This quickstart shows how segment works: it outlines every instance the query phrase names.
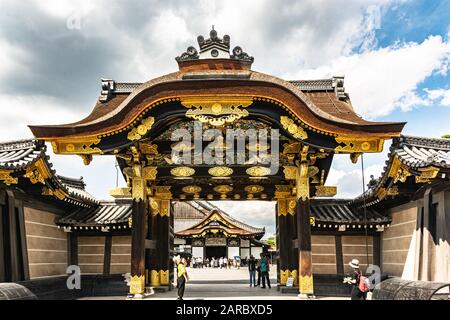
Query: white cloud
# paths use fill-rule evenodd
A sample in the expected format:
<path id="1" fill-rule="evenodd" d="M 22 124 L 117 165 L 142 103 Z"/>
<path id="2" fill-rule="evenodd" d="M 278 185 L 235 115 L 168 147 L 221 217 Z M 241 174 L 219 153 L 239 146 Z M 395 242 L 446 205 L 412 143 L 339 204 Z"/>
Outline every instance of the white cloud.
<path id="1" fill-rule="evenodd" d="M 58 124 L 72 122 L 76 121 L 80 119 L 80 115 L 75 106 L 71 106 L 69 102 L 64 102 L 52 97 L 46 96 L 32 96 L 14 95 L 0 94 L 0 108 L 1 112 L 0 123 L 0 141 L 13 140 L 28 138 L 32 138 L 32 134 L 27 125 L 36 124 Z"/>
<path id="2" fill-rule="evenodd" d="M 449 40 L 443 40 L 441 36 L 430 36 L 421 43 L 398 43 L 387 47 L 339 57 L 327 64 L 318 68 L 306 70 L 293 75 L 297 78 L 314 78 L 327 77 L 338 74 L 344 74 L 346 78 L 345 82 L 346 88 L 350 95 L 355 111 L 367 118 L 374 118 L 390 114 L 396 107 L 406 111 L 418 105 L 430 105 L 430 101 L 420 96 L 417 92 L 418 85 L 431 75 L 440 72 L 448 63 L 450 56 L 450 44 Z"/>
<path id="3" fill-rule="evenodd" d="M 450 89 L 425 89 L 428 95 L 428 98 L 435 101 L 436 102 L 440 103 L 440 105 L 445 106 L 450 106 Z"/>

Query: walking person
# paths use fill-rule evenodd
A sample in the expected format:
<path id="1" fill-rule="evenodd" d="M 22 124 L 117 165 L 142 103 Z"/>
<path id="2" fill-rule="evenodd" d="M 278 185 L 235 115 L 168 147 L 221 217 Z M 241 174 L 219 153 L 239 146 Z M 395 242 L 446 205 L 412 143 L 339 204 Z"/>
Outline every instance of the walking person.
<path id="1" fill-rule="evenodd" d="M 366 282 L 366 278 L 362 274 L 359 268 L 359 262 L 357 259 L 353 259 L 348 263 L 353 270 L 352 274 L 348 275 L 344 279 L 343 283 L 346 283 L 352 285 L 351 300 L 366 300 L 367 296 L 367 292 L 370 290 Z"/>
<path id="2" fill-rule="evenodd" d="M 186 282 L 188 281 L 188 277 L 186 269 L 186 263 L 187 263 L 185 258 L 180 259 L 180 256 L 177 256 L 175 262 L 177 265 L 177 285 L 178 291 L 177 296 L 178 294 L 177 300 L 183 300 Z"/>
<path id="3" fill-rule="evenodd" d="M 221 270 L 223 266 L 223 257 L 220 257 L 219 262 L 219 266 Z"/>
<path id="4" fill-rule="evenodd" d="M 267 279 L 267 285 L 270 290 L 271 288 L 271 286 L 269 276 L 270 267 L 269 266 L 269 262 L 266 256 L 262 254 L 260 266 L 262 280 L 262 284 L 261 288 L 266 288 L 266 284 L 265 283 Z"/>
<path id="5" fill-rule="evenodd" d="M 256 260 L 252 255 L 248 261 L 248 267 L 250 278 L 250 287 L 256 287 L 256 280 L 255 276 L 256 274 L 257 262 Z"/>

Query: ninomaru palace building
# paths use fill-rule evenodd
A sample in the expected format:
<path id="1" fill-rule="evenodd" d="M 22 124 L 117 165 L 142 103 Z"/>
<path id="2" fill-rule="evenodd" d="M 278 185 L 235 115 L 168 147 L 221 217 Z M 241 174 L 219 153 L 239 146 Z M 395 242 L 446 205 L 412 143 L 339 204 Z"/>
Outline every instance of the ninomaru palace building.
<path id="1" fill-rule="evenodd" d="M 183 248 L 190 248 L 193 256 L 255 256 L 267 249 L 261 239 L 266 230 L 244 224 L 212 205 L 208 201 L 275 201 L 277 281 L 280 291 L 286 291 L 287 278 L 292 277 L 295 288 L 302 296 L 343 293 L 342 275 L 349 271 L 348 261 L 357 257 L 364 271 L 369 264 L 378 265 L 384 277 L 400 277 L 405 279 L 450 282 L 449 254 L 450 215 L 450 140 L 407 136 L 400 134 L 406 123 L 366 121 L 356 114 L 345 90 L 343 77 L 314 80 L 286 80 L 251 70 L 253 58 L 237 45 L 231 51 L 231 38 L 225 34 L 221 39 L 213 29 L 208 38 L 198 36 L 198 48 L 190 47 L 177 58 L 178 70 L 143 83 L 125 82 L 102 78 L 100 95 L 87 118 L 71 124 L 30 126 L 34 139 L 0 143 L 0 282 L 19 283 L 41 298 L 57 298 L 118 292 L 139 298 L 150 288 L 170 289 L 174 279 L 172 258 Z M 173 151 L 189 151 L 194 159 L 197 151 L 194 141 L 180 145 L 170 139 L 177 129 L 193 135 L 198 121 L 204 129 L 217 129 L 225 135 L 226 129 L 261 130 L 279 129 L 279 153 L 273 147 L 245 139 L 245 162 L 200 163 L 173 161 Z M 114 155 L 128 186 L 110 191 L 115 200 L 101 201 L 88 194 L 83 180 L 59 176 L 52 167 L 44 142 L 50 143 L 55 154 L 78 156 L 88 166 L 94 157 Z M 371 180 L 364 193 L 354 199 L 334 199 L 338 186 L 326 185 L 334 154 L 347 154 L 350 162 L 359 163 L 363 153 L 380 153 L 386 140 L 392 144 L 382 176 Z M 70 265 L 80 265 L 83 285 L 81 292 L 68 290 L 66 268 Z M 252 150 L 265 151 L 268 157 L 277 157 L 279 166 L 275 171 L 265 157 L 248 158 Z M 122 273 L 131 273 L 129 288 L 123 281 Z M 208 148 L 209 141 L 203 141 L 199 153 Z"/>

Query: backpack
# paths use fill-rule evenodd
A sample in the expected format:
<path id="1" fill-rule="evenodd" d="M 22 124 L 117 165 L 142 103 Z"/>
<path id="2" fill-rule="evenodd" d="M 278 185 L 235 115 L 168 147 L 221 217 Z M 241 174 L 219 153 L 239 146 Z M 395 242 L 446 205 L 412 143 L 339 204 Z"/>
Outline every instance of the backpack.
<path id="1" fill-rule="evenodd" d="M 369 291 L 370 290 L 369 285 L 369 279 L 361 275 L 359 278 L 359 282 L 358 287 L 361 292 L 365 293 Z"/>

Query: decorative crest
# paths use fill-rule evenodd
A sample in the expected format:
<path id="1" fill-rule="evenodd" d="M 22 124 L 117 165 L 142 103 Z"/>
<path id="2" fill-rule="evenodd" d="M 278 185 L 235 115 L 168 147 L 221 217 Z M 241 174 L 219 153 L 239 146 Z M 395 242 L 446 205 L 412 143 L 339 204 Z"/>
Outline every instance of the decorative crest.
<path id="1" fill-rule="evenodd" d="M 177 62 L 186 61 L 196 60 L 201 59 L 233 59 L 243 61 L 250 63 L 254 62 L 254 58 L 250 56 L 243 51 L 241 47 L 237 46 L 232 50 L 232 54 L 230 55 L 230 35 L 224 35 L 223 38 L 218 37 L 217 31 L 214 29 L 214 25 L 210 32 L 210 36 L 207 40 L 201 35 L 197 36 L 197 40 L 199 47 L 199 52 L 194 46 L 189 46 L 186 51 L 179 56 L 175 58 Z"/>

